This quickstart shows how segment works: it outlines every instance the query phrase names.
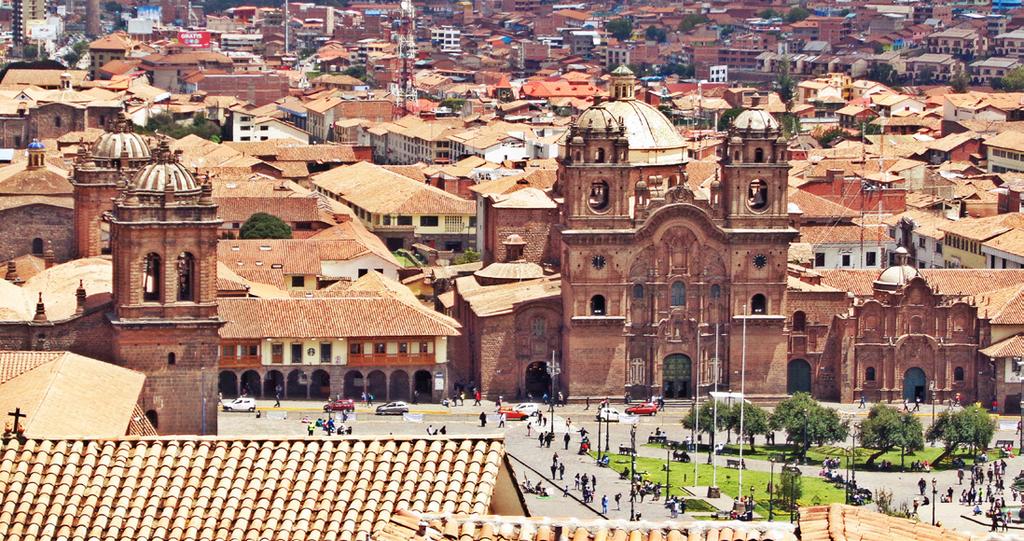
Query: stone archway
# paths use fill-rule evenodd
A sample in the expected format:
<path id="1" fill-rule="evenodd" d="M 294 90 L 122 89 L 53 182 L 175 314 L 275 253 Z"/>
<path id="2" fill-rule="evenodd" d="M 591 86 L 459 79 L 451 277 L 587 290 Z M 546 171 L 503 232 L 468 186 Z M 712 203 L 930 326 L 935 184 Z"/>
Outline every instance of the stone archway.
<path id="1" fill-rule="evenodd" d="M 235 372 L 228 370 L 224 370 L 219 373 L 218 384 L 218 393 L 224 398 L 234 398 L 238 396 L 239 391 L 238 378 Z"/>
<path id="2" fill-rule="evenodd" d="M 548 372 L 548 366 L 546 362 L 540 361 L 536 361 L 527 366 L 525 372 L 524 386 L 527 398 L 528 399 L 534 398 L 538 399 L 551 391 L 551 378 Z"/>
<path id="3" fill-rule="evenodd" d="M 357 370 L 352 370 L 345 373 L 343 384 L 343 394 L 345 398 L 359 399 L 364 389 L 364 381 L 363 374 Z"/>
<path id="4" fill-rule="evenodd" d="M 330 376 L 326 371 L 319 369 L 312 372 L 309 388 L 309 394 L 310 398 L 325 399 L 329 398 L 331 394 L 330 381 Z"/>
<path id="5" fill-rule="evenodd" d="M 787 393 L 791 395 L 798 392 L 811 393 L 812 387 L 812 373 L 810 364 L 805 359 L 793 359 L 788 363 L 787 370 Z"/>
<path id="6" fill-rule="evenodd" d="M 690 398 L 692 395 L 692 363 L 690 357 L 684 354 L 674 354 L 666 357 L 663 362 L 662 373 L 663 379 L 662 384 L 663 394 L 664 398 Z"/>
<path id="7" fill-rule="evenodd" d="M 387 380 L 383 371 L 375 370 L 369 373 L 367 377 L 367 392 L 372 395 L 374 400 L 381 401 L 387 400 Z"/>
<path id="8" fill-rule="evenodd" d="M 279 388 L 283 399 L 284 387 L 284 377 L 281 371 L 275 370 L 270 370 L 265 374 L 263 386 L 263 396 L 268 397 L 275 397 Z M 247 376 L 243 373 L 243 382 Z"/>
<path id="9" fill-rule="evenodd" d="M 389 384 L 389 400 L 409 400 L 410 396 L 409 383 L 409 375 L 403 370 L 397 370 L 391 373 Z M 424 397 L 420 396 L 419 398 L 421 401 Z"/>
<path id="10" fill-rule="evenodd" d="M 418 394 L 421 400 L 428 399 L 432 396 L 432 377 L 430 372 L 426 370 L 417 370 L 414 375 L 414 389 Z"/>
<path id="11" fill-rule="evenodd" d="M 308 398 L 308 378 L 304 372 L 298 368 L 288 373 L 286 384 L 286 394 L 289 399 L 303 399 Z"/>
<path id="12" fill-rule="evenodd" d="M 261 379 L 258 373 L 252 370 L 247 370 L 242 375 L 240 381 L 242 388 L 246 390 L 249 396 L 256 397 L 260 394 L 261 386 Z"/>
<path id="13" fill-rule="evenodd" d="M 907 370 L 904 375 L 903 390 L 903 398 L 910 402 L 915 402 L 918 398 L 922 402 L 927 402 L 927 378 L 924 370 L 918 367 L 912 367 Z"/>

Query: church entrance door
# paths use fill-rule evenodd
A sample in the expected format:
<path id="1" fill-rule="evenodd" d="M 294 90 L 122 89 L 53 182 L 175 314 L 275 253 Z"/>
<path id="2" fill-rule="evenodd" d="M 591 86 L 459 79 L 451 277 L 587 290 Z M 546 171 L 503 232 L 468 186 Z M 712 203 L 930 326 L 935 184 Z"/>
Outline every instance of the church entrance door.
<path id="1" fill-rule="evenodd" d="M 923 370 L 917 367 L 914 367 L 907 370 L 904 377 L 904 383 L 903 398 L 913 403 L 918 397 L 922 403 L 926 401 L 926 376 Z"/>
<path id="2" fill-rule="evenodd" d="M 546 362 L 538 361 L 529 364 L 526 369 L 525 374 L 525 389 L 528 398 L 532 398 L 539 399 L 551 391 L 551 379 L 548 371 Z"/>
<path id="3" fill-rule="evenodd" d="M 811 368 L 808 362 L 803 359 L 794 359 L 789 362 L 787 370 L 787 393 L 791 395 L 797 392 L 802 392 L 811 393 Z"/>
<path id="4" fill-rule="evenodd" d="M 692 391 L 691 387 L 692 375 L 692 364 L 691 360 L 687 355 L 681 354 L 674 354 L 665 358 L 663 365 L 663 392 L 664 398 L 690 398 Z"/>

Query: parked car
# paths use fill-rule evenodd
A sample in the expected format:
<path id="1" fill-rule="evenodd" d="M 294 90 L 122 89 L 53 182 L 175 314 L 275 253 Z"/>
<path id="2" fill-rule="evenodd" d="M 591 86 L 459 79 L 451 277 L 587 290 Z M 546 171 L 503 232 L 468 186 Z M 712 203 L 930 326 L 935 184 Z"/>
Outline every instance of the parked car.
<path id="1" fill-rule="evenodd" d="M 514 411 L 520 412 L 527 416 L 537 415 L 541 410 L 540 404 L 532 403 L 519 403 L 511 409 Z"/>
<path id="2" fill-rule="evenodd" d="M 222 408 L 224 412 L 241 411 L 253 412 L 256 408 L 256 399 L 249 397 L 241 397 L 230 401 L 222 403 Z"/>
<path id="3" fill-rule="evenodd" d="M 395 402 L 391 402 L 381 405 L 376 408 L 376 415 L 401 415 L 409 412 L 409 405 L 405 402 L 397 401 Z"/>
<path id="4" fill-rule="evenodd" d="M 351 399 L 340 399 L 329 402 L 323 406 L 323 412 L 329 412 L 354 411 L 355 407 L 355 402 Z"/>
<path id="5" fill-rule="evenodd" d="M 625 410 L 625 413 L 632 415 L 647 415 L 652 416 L 656 414 L 658 410 L 658 408 L 656 404 L 649 402 L 643 403 L 631 406 Z"/>
<path id="6" fill-rule="evenodd" d="M 601 409 L 597 412 L 596 419 L 598 421 L 618 422 L 622 414 L 616 408 L 606 407 Z"/>
<path id="7" fill-rule="evenodd" d="M 531 415 L 515 409 L 507 408 L 502 408 L 497 412 L 500 414 L 505 414 L 507 420 L 511 421 L 514 420 L 524 420 L 530 417 Z"/>

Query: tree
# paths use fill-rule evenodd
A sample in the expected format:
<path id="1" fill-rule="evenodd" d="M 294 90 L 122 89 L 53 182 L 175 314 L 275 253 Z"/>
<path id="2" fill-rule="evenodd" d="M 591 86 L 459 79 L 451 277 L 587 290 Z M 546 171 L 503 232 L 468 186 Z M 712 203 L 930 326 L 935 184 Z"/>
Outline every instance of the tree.
<path id="1" fill-rule="evenodd" d="M 787 104 L 787 109 L 794 96 L 795 82 L 791 74 L 789 58 L 785 58 L 780 67 L 780 71 L 776 79 L 776 84 L 780 98 L 783 102 Z"/>
<path id="2" fill-rule="evenodd" d="M 895 448 L 900 448 L 903 454 L 923 449 L 924 443 L 923 429 L 920 421 L 911 412 L 901 412 L 895 408 L 882 404 L 877 404 L 872 407 L 867 417 L 860 425 L 862 442 L 864 446 L 876 450 L 865 462 L 871 465 L 881 455 Z"/>
<path id="3" fill-rule="evenodd" d="M 1018 67 L 1007 72 L 1001 80 L 1001 89 L 1007 92 L 1015 92 L 1024 91 L 1024 67 Z"/>
<path id="4" fill-rule="evenodd" d="M 705 23 L 710 20 L 702 14 L 686 14 L 683 18 L 678 26 L 678 30 L 683 33 L 691 31 L 697 26 Z"/>
<path id="5" fill-rule="evenodd" d="M 840 142 L 846 138 L 847 132 L 843 129 L 839 127 L 832 127 L 822 132 L 815 137 L 823 148 L 831 148 L 836 143 Z"/>
<path id="6" fill-rule="evenodd" d="M 942 453 L 933 462 L 937 464 L 961 447 L 967 447 L 971 449 L 972 453 L 987 448 L 995 432 L 996 423 L 983 408 L 975 404 L 957 411 L 947 411 L 940 414 L 934 423 L 928 429 L 926 435 L 929 441 L 942 441 L 944 449 Z"/>
<path id="7" fill-rule="evenodd" d="M 797 507 L 797 503 L 802 496 L 802 474 L 798 467 L 784 466 L 780 474 L 780 482 L 776 487 L 774 499 L 779 502 L 784 509 L 795 510 Z"/>
<path id="8" fill-rule="evenodd" d="M 660 66 L 659 74 L 663 76 L 671 75 L 675 75 L 682 78 L 691 78 L 695 75 L 695 70 L 693 66 L 688 64 L 671 63 Z"/>
<path id="9" fill-rule="evenodd" d="M 709 434 L 713 440 L 714 415 L 714 403 L 711 401 L 705 401 L 698 410 L 699 429 L 700 433 Z M 694 413 L 692 407 L 683 419 L 682 423 L 685 428 L 694 430 Z M 718 409 L 718 428 L 721 429 L 724 425 L 723 411 L 729 408 L 723 404 L 719 404 Z"/>
<path id="10" fill-rule="evenodd" d="M 789 23 L 793 23 L 807 19 L 811 15 L 810 11 L 800 6 L 796 6 L 789 10 L 789 11 L 786 15 L 785 20 Z"/>
<path id="11" fill-rule="evenodd" d="M 886 63 L 876 63 L 868 70 L 867 79 L 887 85 L 891 85 L 895 83 L 895 72 L 892 66 Z"/>
<path id="12" fill-rule="evenodd" d="M 848 424 L 840 419 L 839 414 L 833 409 L 823 406 L 807 393 L 799 392 L 778 404 L 771 417 L 771 424 L 773 428 L 785 431 L 787 435 L 787 441 L 796 444 L 801 444 L 801 455 L 805 457 L 807 448 L 810 444 L 823 445 L 837 441 L 845 440 L 848 435 L 849 429 Z"/>
<path id="13" fill-rule="evenodd" d="M 290 239 L 292 235 L 291 229 L 286 223 L 276 216 L 266 213 L 260 212 L 252 215 L 241 227 L 239 237 L 241 239 Z"/>
<path id="14" fill-rule="evenodd" d="M 365 82 L 367 79 L 367 71 L 365 65 L 354 65 L 347 68 L 343 71 L 343 74 L 353 77 L 357 78 Z"/>
<path id="15" fill-rule="evenodd" d="M 145 127 L 138 130 L 144 133 L 158 133 L 175 138 L 181 138 L 191 134 L 216 142 L 220 141 L 220 126 L 206 118 L 205 113 L 200 112 L 194 115 L 191 122 L 177 122 L 169 113 L 159 113 L 150 117 Z"/>
<path id="16" fill-rule="evenodd" d="M 754 436 L 766 434 L 771 428 L 770 417 L 766 410 L 752 403 L 746 403 L 743 408 L 743 428 L 741 437 L 740 426 L 741 413 L 739 404 L 735 404 L 730 407 L 727 419 L 727 428 L 736 432 L 741 442 L 746 439 L 750 445 L 750 450 L 754 451 Z M 721 418 L 721 405 L 719 414 Z"/>
<path id="17" fill-rule="evenodd" d="M 656 26 L 648 26 L 645 31 L 645 36 L 646 40 L 650 41 L 654 41 L 658 43 L 663 43 L 667 41 L 667 33 L 664 28 Z"/>
<path id="18" fill-rule="evenodd" d="M 466 264 L 471 263 L 477 262 L 481 260 L 481 254 L 478 252 L 471 249 L 467 249 L 461 254 L 455 257 L 452 263 L 456 265 Z"/>
<path id="19" fill-rule="evenodd" d="M 961 69 L 954 73 L 950 80 L 950 85 L 956 93 L 966 93 L 971 83 L 969 76 Z"/>
<path id="20" fill-rule="evenodd" d="M 743 112 L 744 108 L 731 108 L 720 114 L 718 121 L 718 131 L 726 131 L 731 125 L 736 116 Z"/>
<path id="21" fill-rule="evenodd" d="M 773 9 L 766 9 L 758 13 L 758 17 L 762 19 L 768 19 L 781 18 L 781 14 Z"/>
<path id="22" fill-rule="evenodd" d="M 633 30 L 633 24 L 631 20 L 626 18 L 618 18 L 607 23 L 606 30 L 616 38 L 621 41 L 626 41 L 632 36 Z"/>

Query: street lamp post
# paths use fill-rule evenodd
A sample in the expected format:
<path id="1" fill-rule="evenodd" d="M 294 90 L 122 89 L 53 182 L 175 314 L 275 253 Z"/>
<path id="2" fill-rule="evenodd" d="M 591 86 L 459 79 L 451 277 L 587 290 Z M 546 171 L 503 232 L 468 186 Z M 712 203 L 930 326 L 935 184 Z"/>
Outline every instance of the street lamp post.
<path id="1" fill-rule="evenodd" d="M 801 456 L 801 461 L 806 464 L 806 455 L 808 448 L 807 432 L 808 426 L 808 411 L 805 407 L 803 410 L 803 416 L 804 420 L 802 430 L 802 438 L 803 440 Z"/>
<path id="2" fill-rule="evenodd" d="M 605 453 L 606 455 L 610 453 L 610 412 L 606 412 L 605 417 Z M 606 398 L 606 408 L 610 408 L 610 398 Z"/>
<path id="3" fill-rule="evenodd" d="M 1020 385 L 1019 398 L 1020 419 L 1018 427 L 1020 436 L 1019 445 L 1019 452 L 1024 454 L 1024 369 L 1024 360 L 1020 357 L 1015 357 L 1013 360 L 1017 373 L 1018 380 Z"/>
<path id="4" fill-rule="evenodd" d="M 936 389 L 935 382 L 934 380 L 929 383 L 931 394 L 931 404 L 932 408 L 931 417 L 932 417 L 931 422 L 933 426 L 935 424 L 936 406 Z"/>
<path id="5" fill-rule="evenodd" d="M 630 485 L 631 489 L 630 506 L 630 521 L 635 520 L 636 518 L 634 507 L 635 496 L 633 493 L 633 488 L 635 481 L 635 465 L 636 453 L 635 451 L 636 447 L 635 443 L 636 425 L 632 424 L 630 431 L 630 440 L 632 452 L 630 455 L 631 466 L 630 467 Z"/>
<path id="6" fill-rule="evenodd" d="M 934 526 L 936 523 L 936 508 L 938 503 L 936 498 L 937 492 L 937 481 L 935 477 L 933 477 L 932 482 L 932 517 L 931 524 Z"/>
<path id="7" fill-rule="evenodd" d="M 550 382 L 549 409 L 549 420 L 552 433 L 554 429 L 554 418 L 556 394 L 556 379 L 560 373 L 560 367 L 556 359 L 556 353 L 553 349 L 551 356 L 551 362 L 547 368 Z"/>
<path id="8" fill-rule="evenodd" d="M 601 436 L 602 434 L 602 423 L 601 416 L 602 406 L 599 405 L 597 415 L 598 432 L 596 441 L 597 445 L 597 461 L 599 465 L 602 457 L 602 448 L 601 444 L 602 440 Z"/>
<path id="9" fill-rule="evenodd" d="M 777 458 L 775 454 L 769 455 L 770 469 L 770 474 L 768 486 L 769 514 L 769 522 L 774 520 L 773 510 L 774 494 L 774 465 Z"/>

